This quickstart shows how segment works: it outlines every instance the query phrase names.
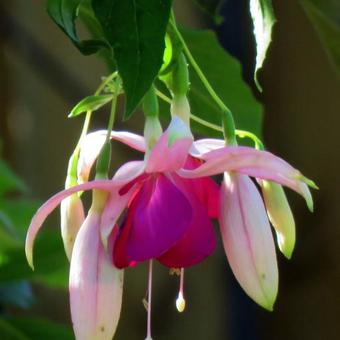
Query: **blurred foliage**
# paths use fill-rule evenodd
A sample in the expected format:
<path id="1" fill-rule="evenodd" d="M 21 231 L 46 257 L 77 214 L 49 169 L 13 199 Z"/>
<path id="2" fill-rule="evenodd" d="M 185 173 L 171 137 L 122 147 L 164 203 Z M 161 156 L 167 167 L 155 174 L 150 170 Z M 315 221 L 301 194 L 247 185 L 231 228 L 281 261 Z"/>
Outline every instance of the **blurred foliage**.
<path id="1" fill-rule="evenodd" d="M 301 2 L 302 6 L 310 20 L 313 25 L 318 33 L 319 36 L 339 75 L 340 75 L 340 0 L 325 0 L 321 1 L 317 0 L 302 0 Z"/>
<path id="2" fill-rule="evenodd" d="M 47 230 L 38 240 L 36 246 L 37 270 L 34 272 L 28 267 L 24 251 L 25 234 L 31 218 L 40 204 L 36 201 L 23 198 L 26 188 L 24 184 L 12 171 L 4 160 L 0 160 L 0 311 L 0 329 L 1 339 L 7 340 L 24 339 L 41 339 L 45 338 L 56 339 L 72 339 L 73 337 L 71 329 L 42 319 L 28 319 L 24 317 L 15 317 L 11 315 L 13 307 L 17 309 L 28 309 L 35 304 L 36 300 L 32 288 L 32 283 L 37 283 L 54 287 L 65 288 L 67 284 L 67 261 L 63 249 L 58 230 Z"/>
<path id="3" fill-rule="evenodd" d="M 223 5 L 226 0 L 192 0 L 202 11 L 210 16 L 216 24 L 220 24 L 223 20 L 223 18 L 220 14 Z"/>

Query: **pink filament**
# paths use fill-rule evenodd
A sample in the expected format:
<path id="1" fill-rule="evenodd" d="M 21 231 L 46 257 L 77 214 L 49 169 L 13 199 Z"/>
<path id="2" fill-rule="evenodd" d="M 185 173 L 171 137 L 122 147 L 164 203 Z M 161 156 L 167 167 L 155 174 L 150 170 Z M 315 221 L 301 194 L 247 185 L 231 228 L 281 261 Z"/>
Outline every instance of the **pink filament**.
<path id="1" fill-rule="evenodd" d="M 149 263 L 149 267 L 148 286 L 148 300 L 147 319 L 147 336 L 145 340 L 152 340 L 151 333 L 151 318 L 152 300 L 152 280 L 153 264 L 153 260 L 150 260 Z"/>

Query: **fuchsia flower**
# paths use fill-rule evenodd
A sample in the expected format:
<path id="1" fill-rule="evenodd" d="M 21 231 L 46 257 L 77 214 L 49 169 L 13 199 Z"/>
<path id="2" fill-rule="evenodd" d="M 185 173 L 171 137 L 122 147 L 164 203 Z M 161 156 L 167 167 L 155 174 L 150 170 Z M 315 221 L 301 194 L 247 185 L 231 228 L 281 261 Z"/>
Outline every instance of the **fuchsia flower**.
<path id="1" fill-rule="evenodd" d="M 118 169 L 112 180 L 98 180 L 85 183 L 59 193 L 47 201 L 34 216 L 29 229 L 26 242 L 26 253 L 28 260 L 32 266 L 32 247 L 36 235 L 46 217 L 63 199 L 76 192 L 95 189 L 93 205 L 86 219 L 77 235 L 71 259 L 70 278 L 71 312 L 77 339 L 111 339 L 118 321 L 121 302 L 122 271 L 117 268 L 124 268 L 134 263 L 156 258 L 163 264 L 169 267 L 181 268 L 191 266 L 202 261 L 213 252 L 216 243 L 211 218 L 219 218 L 222 237 L 226 253 L 233 272 L 243 288 L 256 302 L 271 310 L 277 293 L 278 276 L 274 243 L 263 201 L 254 184 L 248 176 L 286 186 L 301 194 L 311 207 L 312 200 L 306 183 L 311 184 L 301 173 L 286 162 L 270 153 L 247 147 L 225 146 L 224 141 L 207 139 L 194 142 L 189 128 L 180 118 L 174 117 L 170 125 L 151 150 L 145 153 L 144 160 L 128 162 Z M 143 137 L 123 132 L 112 136 L 140 151 L 145 151 L 145 143 Z M 87 180 L 89 171 L 102 145 L 99 141 L 89 157 L 85 157 L 79 173 Z M 220 190 L 214 181 L 208 176 L 224 173 L 224 179 Z M 119 227 L 116 222 L 128 207 L 123 224 Z M 103 133 L 99 132 L 88 138 L 102 138 Z M 285 232 L 281 227 L 281 235 Z"/>

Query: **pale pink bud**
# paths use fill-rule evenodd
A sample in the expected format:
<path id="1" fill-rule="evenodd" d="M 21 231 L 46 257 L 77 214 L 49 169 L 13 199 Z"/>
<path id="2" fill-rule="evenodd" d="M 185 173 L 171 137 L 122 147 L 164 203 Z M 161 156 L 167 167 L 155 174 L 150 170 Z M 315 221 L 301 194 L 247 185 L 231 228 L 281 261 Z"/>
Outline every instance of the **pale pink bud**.
<path id="1" fill-rule="evenodd" d="M 278 272 L 274 242 L 270 226 L 262 199 L 255 185 L 248 176 L 234 173 L 225 173 L 221 190 L 220 225 L 223 243 L 230 266 L 237 280 L 248 295 L 257 303 L 268 310 L 272 310 L 277 295 L 278 287 Z"/>

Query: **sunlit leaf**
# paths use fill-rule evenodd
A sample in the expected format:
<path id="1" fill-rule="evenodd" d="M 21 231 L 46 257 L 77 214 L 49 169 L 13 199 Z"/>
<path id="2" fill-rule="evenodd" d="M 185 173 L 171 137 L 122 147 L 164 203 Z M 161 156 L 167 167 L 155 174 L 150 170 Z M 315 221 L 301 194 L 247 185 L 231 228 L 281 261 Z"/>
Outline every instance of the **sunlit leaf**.
<path id="1" fill-rule="evenodd" d="M 100 108 L 111 101 L 113 97 L 112 95 L 93 95 L 84 98 L 73 108 L 68 116 L 70 118 L 78 116 L 80 114 L 90 110 L 90 111 L 94 111 Z"/>
<path id="2" fill-rule="evenodd" d="M 256 43 L 256 53 L 257 51 L 256 60 L 255 74 L 254 76 L 255 82 L 259 90 L 262 90 L 261 86 L 258 80 L 258 71 L 262 68 L 266 55 L 268 49 L 272 39 L 272 32 L 273 26 L 276 20 L 273 9 L 271 0 L 250 0 L 250 10 L 253 21 L 254 28 L 254 32 Z"/>

